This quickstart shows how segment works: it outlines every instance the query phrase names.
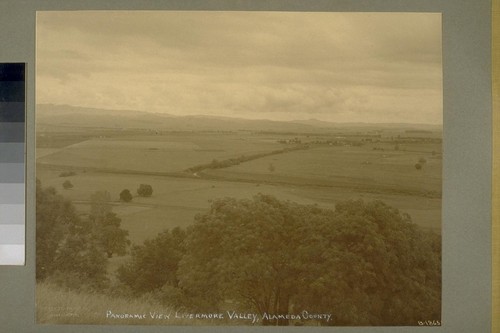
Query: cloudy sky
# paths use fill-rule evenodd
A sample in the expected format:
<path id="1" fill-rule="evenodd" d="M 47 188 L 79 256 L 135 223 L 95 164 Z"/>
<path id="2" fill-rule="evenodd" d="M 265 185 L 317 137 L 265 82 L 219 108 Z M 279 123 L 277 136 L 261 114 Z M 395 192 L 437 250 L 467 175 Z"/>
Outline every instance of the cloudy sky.
<path id="1" fill-rule="evenodd" d="M 303 13 L 281 12 L 181 12 L 75 11 L 71 12 L 38 12 L 37 17 L 37 103 L 49 103 L 101 108 L 136 110 L 183 115 L 198 114 L 274 120 L 317 119 L 336 122 L 412 122 L 442 124 L 441 14 L 407 13 Z"/>

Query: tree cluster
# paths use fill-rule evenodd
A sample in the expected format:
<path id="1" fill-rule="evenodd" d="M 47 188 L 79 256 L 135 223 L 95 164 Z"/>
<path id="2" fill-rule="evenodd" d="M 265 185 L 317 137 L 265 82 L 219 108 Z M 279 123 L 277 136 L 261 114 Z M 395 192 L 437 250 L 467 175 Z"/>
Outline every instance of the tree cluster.
<path id="1" fill-rule="evenodd" d="M 112 212 L 112 208 L 110 204 L 111 198 L 110 193 L 106 191 L 98 191 L 91 195 L 91 208 L 89 218 L 92 225 L 92 231 L 95 235 L 100 245 L 110 259 L 114 253 L 121 256 L 126 253 L 126 250 L 130 243 L 128 239 L 128 231 L 121 229 L 121 220 L 116 214 Z"/>
<path id="2" fill-rule="evenodd" d="M 70 189 L 74 187 L 74 185 L 70 182 L 72 181 L 67 180 L 62 183 L 62 187 L 67 190 L 68 189 Z"/>
<path id="3" fill-rule="evenodd" d="M 292 314 L 303 310 L 335 313 L 334 321 L 320 323 L 324 325 L 413 325 L 424 318 L 440 318 L 441 266 L 441 244 L 439 235 L 424 232 L 411 222 L 410 217 L 381 202 L 348 201 L 338 204 L 334 210 L 280 201 L 271 196 L 259 194 L 251 200 L 240 200 L 229 198 L 214 201 L 208 212 L 197 217 L 195 223 L 185 231 L 177 229 L 164 233 L 133 250 L 131 261 L 119 269 L 119 279 L 137 293 L 157 292 L 171 305 L 197 311 L 213 311 L 223 309 L 227 300 L 242 311 L 273 314 Z M 267 325 L 290 325 L 289 319 L 266 320 Z"/>
<path id="4" fill-rule="evenodd" d="M 289 147 L 282 149 L 276 150 L 266 153 L 260 153 L 248 155 L 242 155 L 238 157 L 222 160 L 213 159 L 211 163 L 197 165 L 190 168 L 184 171 L 191 172 L 198 172 L 207 169 L 217 169 L 230 167 L 242 163 L 260 158 L 289 152 L 299 150 L 309 149 L 309 146 L 305 145 L 300 145 L 293 147 Z"/>
<path id="5" fill-rule="evenodd" d="M 185 230 L 179 228 L 175 228 L 171 231 L 167 230 L 161 233 L 155 238 L 150 240 L 146 240 L 143 245 L 134 246 L 131 251 L 131 259 L 124 265 L 118 269 L 118 279 L 130 287 L 134 293 L 138 294 L 162 290 L 165 285 L 174 287 L 178 287 L 178 280 L 177 275 L 178 265 L 185 252 L 183 243 L 186 236 Z"/>
<path id="6" fill-rule="evenodd" d="M 73 171 L 64 171 L 60 173 L 59 176 L 60 177 L 68 177 L 76 175 L 77 174 Z"/>
<path id="7" fill-rule="evenodd" d="M 58 283 L 71 288 L 79 288 L 86 286 L 95 289 L 103 289 L 109 281 L 107 275 L 107 258 L 114 254 L 123 255 L 129 243 L 128 238 L 128 232 L 120 228 L 120 219 L 112 212 L 109 203 L 109 192 L 97 192 L 91 196 L 91 210 L 88 217 L 83 217 L 77 213 L 73 204 L 58 193 L 53 187 L 43 188 L 41 184 L 37 179 L 36 191 L 36 277 L 39 282 L 49 278 Z"/>
<path id="8" fill-rule="evenodd" d="M 153 191 L 152 186 L 147 184 L 140 184 L 139 188 L 137 190 L 137 194 L 142 197 L 149 197 L 152 195 Z"/>
<path id="9" fill-rule="evenodd" d="M 126 189 L 125 189 L 120 192 L 120 200 L 124 202 L 130 202 L 133 198 L 131 193 L 130 190 Z"/>
<path id="10" fill-rule="evenodd" d="M 427 162 L 427 160 L 425 158 L 421 157 L 415 165 L 415 167 L 417 170 L 421 170 L 423 167 Z"/>

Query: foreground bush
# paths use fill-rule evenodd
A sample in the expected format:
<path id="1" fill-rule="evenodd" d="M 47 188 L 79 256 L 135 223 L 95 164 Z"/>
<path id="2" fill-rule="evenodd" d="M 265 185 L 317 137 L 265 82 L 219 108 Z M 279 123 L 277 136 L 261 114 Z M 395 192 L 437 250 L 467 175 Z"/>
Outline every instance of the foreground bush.
<path id="1" fill-rule="evenodd" d="M 51 187 L 43 188 L 37 179 L 36 189 L 36 279 L 42 281 L 52 275 L 67 276 L 67 282 L 74 285 L 87 284 L 100 288 L 107 284 L 106 269 L 106 258 L 97 238 L 93 231 L 92 224 L 90 220 L 80 218 L 71 202 L 60 195 Z"/>
<path id="2" fill-rule="evenodd" d="M 43 188 L 41 184 L 37 179 L 36 189 L 36 281 L 44 281 L 48 279 L 58 285 L 74 289 L 86 288 L 90 290 L 102 290 L 108 287 L 107 264 L 109 259 L 113 254 L 124 255 L 130 243 L 128 239 L 128 232 L 120 228 L 121 221 L 111 210 L 108 192 L 97 192 L 91 195 L 91 208 L 89 216 L 83 217 L 78 215 L 73 204 L 62 196 L 53 187 Z"/>
<path id="3" fill-rule="evenodd" d="M 146 240 L 143 245 L 133 247 L 131 253 L 132 258 L 127 264 L 120 267 L 117 275 L 119 280 L 129 287 L 135 292 L 139 294 L 147 292 L 157 291 L 166 285 L 177 287 L 178 283 L 177 272 L 178 264 L 184 253 L 184 249 L 183 242 L 186 236 L 185 231 L 179 228 L 175 228 L 171 231 L 166 231 L 161 233 L 155 238 L 151 240 Z"/>
<path id="4" fill-rule="evenodd" d="M 417 321 L 426 318 L 433 320 L 440 320 L 441 294 L 441 244 L 439 236 L 421 231 L 411 220 L 409 216 L 381 202 L 347 201 L 339 204 L 332 210 L 280 201 L 271 196 L 257 195 L 251 200 L 240 200 L 229 198 L 214 201 L 208 212 L 197 217 L 194 225 L 188 228 L 186 234 L 176 238 L 167 232 L 133 250 L 131 262 L 120 269 L 120 279 L 139 294 L 154 291 L 163 294 L 163 298 L 172 305 L 196 311 L 216 311 L 227 307 L 224 302 L 231 300 L 232 306 L 241 310 L 264 314 L 290 314 L 299 309 L 334 314 L 332 321 L 319 320 L 322 325 L 417 325 Z M 289 319 L 264 320 L 263 324 L 290 325 Z"/>

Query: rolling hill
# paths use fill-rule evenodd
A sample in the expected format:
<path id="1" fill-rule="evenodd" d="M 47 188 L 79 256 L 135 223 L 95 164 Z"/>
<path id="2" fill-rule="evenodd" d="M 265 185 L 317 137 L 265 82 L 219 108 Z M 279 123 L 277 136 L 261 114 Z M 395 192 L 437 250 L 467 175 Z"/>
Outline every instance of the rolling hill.
<path id="1" fill-rule="evenodd" d="M 398 130 L 422 130 L 436 132 L 441 132 L 441 125 L 393 123 L 389 124 L 353 123 L 334 123 L 315 119 L 283 121 L 276 121 L 264 119 L 248 119 L 229 117 L 199 115 L 177 116 L 168 114 L 129 110 L 120 110 L 100 109 L 65 105 L 43 104 L 38 104 L 36 110 L 36 119 L 39 130 L 49 131 L 62 127 L 85 127 L 115 129 L 140 129 L 186 131 L 269 131 L 295 133 L 326 133 L 334 131 L 348 132 L 357 131 L 372 131 L 383 130 L 387 131 Z"/>

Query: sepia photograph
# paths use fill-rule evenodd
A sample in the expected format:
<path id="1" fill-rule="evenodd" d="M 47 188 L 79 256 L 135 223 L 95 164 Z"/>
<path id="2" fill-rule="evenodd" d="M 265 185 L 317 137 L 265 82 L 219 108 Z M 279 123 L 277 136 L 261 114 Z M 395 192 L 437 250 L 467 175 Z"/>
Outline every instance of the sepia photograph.
<path id="1" fill-rule="evenodd" d="M 443 100 L 442 23 L 441 13 L 206 11 L 37 11 L 36 20 L 36 320 L 38 324 L 219 326 L 441 326 L 442 292 L 442 238 Z"/>

